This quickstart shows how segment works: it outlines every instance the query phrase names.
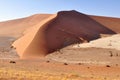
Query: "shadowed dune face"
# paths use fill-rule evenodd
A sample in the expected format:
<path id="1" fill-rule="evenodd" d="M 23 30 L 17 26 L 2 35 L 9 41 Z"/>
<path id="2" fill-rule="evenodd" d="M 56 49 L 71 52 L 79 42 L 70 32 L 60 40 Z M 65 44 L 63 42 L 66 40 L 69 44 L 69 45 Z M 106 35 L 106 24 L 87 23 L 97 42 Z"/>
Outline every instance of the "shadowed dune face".
<path id="1" fill-rule="evenodd" d="M 56 50 L 72 44 L 77 43 L 81 43 L 85 41 L 88 41 L 96 39 L 100 37 L 100 34 L 112 34 L 116 33 L 111 30 L 100 24 L 88 16 L 84 14 L 74 11 L 60 11 L 62 12 L 58 12 L 57 16 L 50 24 L 49 23 L 47 28 L 46 30 L 46 34 L 45 32 L 47 42 L 48 52 L 52 52 Z"/>
<path id="2" fill-rule="evenodd" d="M 50 53 L 51 52 L 55 51 L 69 45 L 80 42 L 88 41 L 99 38 L 100 36 L 100 34 L 116 34 L 113 31 L 100 24 L 88 16 L 84 14 L 80 13 L 76 11 L 61 11 L 60 13 L 59 11 L 57 15 L 53 15 L 47 19 L 41 22 L 37 25 L 35 26 L 27 33 L 21 38 L 18 40 L 14 42 L 13 46 L 17 48 L 16 49 L 21 58 L 38 58 L 46 55 Z"/>

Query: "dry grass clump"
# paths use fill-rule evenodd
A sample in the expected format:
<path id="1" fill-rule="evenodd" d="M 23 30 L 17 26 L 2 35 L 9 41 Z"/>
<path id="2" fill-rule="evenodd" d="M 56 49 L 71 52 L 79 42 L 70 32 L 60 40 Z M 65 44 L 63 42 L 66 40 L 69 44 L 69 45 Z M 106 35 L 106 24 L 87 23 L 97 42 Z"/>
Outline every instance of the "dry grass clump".
<path id="1" fill-rule="evenodd" d="M 68 65 L 68 63 L 64 63 L 64 65 Z"/>
<path id="2" fill-rule="evenodd" d="M 0 80 L 72 80 L 70 79 L 75 80 L 76 80 L 80 78 L 78 75 L 71 75 L 71 76 L 67 74 L 62 75 L 58 74 L 48 73 L 37 71 L 28 71 L 22 70 L 24 71 L 19 70 L 7 69 L 6 71 L 3 67 L 1 70 L 0 68 Z"/>
<path id="3" fill-rule="evenodd" d="M 110 65 L 106 65 L 106 67 L 112 67 Z"/>
<path id="4" fill-rule="evenodd" d="M 100 76 L 90 75 L 82 75 L 81 73 L 81 75 L 73 73 L 64 73 L 60 74 L 47 72 L 42 72 L 38 70 L 37 71 L 35 70 L 21 70 L 17 69 L 5 68 L 0 68 L 0 80 L 111 80 L 111 79 Z"/>

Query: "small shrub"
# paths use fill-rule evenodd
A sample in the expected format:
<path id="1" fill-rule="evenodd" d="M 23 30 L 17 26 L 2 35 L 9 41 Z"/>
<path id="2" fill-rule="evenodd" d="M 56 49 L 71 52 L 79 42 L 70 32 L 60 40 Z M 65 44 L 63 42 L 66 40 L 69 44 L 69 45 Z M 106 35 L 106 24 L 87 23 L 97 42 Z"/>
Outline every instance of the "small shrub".
<path id="1" fill-rule="evenodd" d="M 14 63 L 15 64 L 17 62 L 13 61 L 8 62 L 10 63 Z"/>
<path id="2" fill-rule="evenodd" d="M 10 48 L 14 48 L 12 45 Z"/>
<path id="3" fill-rule="evenodd" d="M 68 65 L 68 63 L 64 63 L 64 65 Z"/>
<path id="4" fill-rule="evenodd" d="M 115 65 L 118 66 L 118 64 Z"/>
<path id="5" fill-rule="evenodd" d="M 89 69 L 91 67 L 86 67 Z"/>
<path id="6" fill-rule="evenodd" d="M 109 51 L 110 55 L 110 57 L 113 57 L 113 55 L 112 51 Z"/>
<path id="7" fill-rule="evenodd" d="M 116 55 L 117 56 L 119 56 L 117 52 Z"/>
<path id="8" fill-rule="evenodd" d="M 82 65 L 82 63 L 78 63 L 78 65 Z"/>
<path id="9" fill-rule="evenodd" d="M 106 67 L 112 67 L 110 65 L 106 65 Z"/>
<path id="10" fill-rule="evenodd" d="M 46 61 L 48 63 L 51 61 L 48 61 L 50 60 Z"/>
<path id="11" fill-rule="evenodd" d="M 78 63 L 78 65 L 84 65 L 84 63 Z"/>

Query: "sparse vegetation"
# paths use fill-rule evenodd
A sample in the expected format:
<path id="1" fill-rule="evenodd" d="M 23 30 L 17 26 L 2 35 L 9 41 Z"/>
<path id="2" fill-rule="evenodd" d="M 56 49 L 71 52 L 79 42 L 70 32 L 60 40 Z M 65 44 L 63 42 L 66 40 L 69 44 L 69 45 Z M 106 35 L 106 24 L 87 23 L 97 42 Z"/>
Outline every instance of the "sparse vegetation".
<path id="1" fill-rule="evenodd" d="M 49 63 L 51 61 L 48 60 L 45 62 Z"/>
<path id="2" fill-rule="evenodd" d="M 112 67 L 110 65 L 106 65 L 106 67 Z"/>
<path id="3" fill-rule="evenodd" d="M 8 62 L 10 63 L 14 63 L 15 64 L 17 62 L 13 61 Z"/>
<path id="4" fill-rule="evenodd" d="M 113 57 L 113 55 L 112 51 L 109 51 L 110 55 L 110 57 Z"/>
<path id="5" fill-rule="evenodd" d="M 64 63 L 64 65 L 68 65 L 68 63 Z"/>
<path id="6" fill-rule="evenodd" d="M 3 68 L 4 69 L 0 69 L 0 80 L 76 80 L 80 79 L 79 75 L 75 74 L 61 74 L 63 75 L 60 74 L 46 73 L 45 72 L 33 71 L 32 72 L 24 70 L 23 71 L 19 70 L 12 69 L 8 69 L 8 71 Z"/>
<path id="7" fill-rule="evenodd" d="M 10 48 L 14 48 L 12 45 Z"/>
<path id="8" fill-rule="evenodd" d="M 78 63 L 78 65 L 82 65 L 82 63 Z"/>
<path id="9" fill-rule="evenodd" d="M 118 64 L 115 65 L 118 66 Z"/>
<path id="10" fill-rule="evenodd" d="M 86 67 L 89 69 L 91 67 Z"/>
<path id="11" fill-rule="evenodd" d="M 117 58 L 119 55 L 117 52 L 116 54 Z"/>
<path id="12" fill-rule="evenodd" d="M 5 68 L 0 68 L 0 80 L 92 80 L 90 79 L 95 80 L 112 80 L 110 79 L 109 79 L 105 77 L 106 78 L 102 77 L 94 76 L 80 75 L 72 73 L 66 73 L 58 74 L 46 72 L 42 72 L 37 70 L 38 71 L 33 70 L 33 71 L 24 70 L 10 69 L 8 67 L 7 71 Z M 119 80 L 118 78 L 117 80 Z M 119 78 L 119 75 L 118 76 Z"/>

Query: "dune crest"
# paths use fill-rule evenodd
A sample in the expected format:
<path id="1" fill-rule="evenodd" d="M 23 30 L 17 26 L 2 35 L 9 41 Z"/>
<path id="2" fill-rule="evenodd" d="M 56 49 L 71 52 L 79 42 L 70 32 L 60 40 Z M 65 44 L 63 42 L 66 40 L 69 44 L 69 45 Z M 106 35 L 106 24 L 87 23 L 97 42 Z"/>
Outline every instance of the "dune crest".
<path id="1" fill-rule="evenodd" d="M 114 34 L 116 33 L 109 29 L 97 22 L 93 19 L 86 15 L 78 12 L 76 11 L 61 11 L 56 14 L 51 16 L 45 20 L 41 22 L 29 30 L 27 32 L 25 35 L 13 43 L 13 45 L 16 49 L 21 58 L 37 58 L 42 57 L 52 52 L 67 46 L 76 43 L 81 43 L 85 41 L 90 41 L 96 39 L 100 37 L 100 34 Z"/>
<path id="2" fill-rule="evenodd" d="M 99 16 L 90 16 L 90 17 L 98 22 L 103 25 L 115 32 L 118 33 L 120 33 L 120 27 L 119 29 L 120 23 L 120 18 L 107 17 Z"/>
<path id="3" fill-rule="evenodd" d="M 45 45 L 46 45 L 45 42 L 44 37 L 44 33 L 45 27 L 43 26 L 46 26 L 49 22 L 49 21 L 53 19 L 56 15 L 52 15 L 52 16 L 47 19 L 46 19 L 42 21 L 38 24 L 35 26 L 31 28 L 29 29 L 31 30 L 27 30 L 27 32 L 24 36 L 17 40 L 12 44 L 16 49 L 18 53 L 21 58 L 28 58 L 26 57 L 30 58 L 34 58 L 34 54 L 35 56 L 36 57 L 45 56 L 47 52 Z"/>

